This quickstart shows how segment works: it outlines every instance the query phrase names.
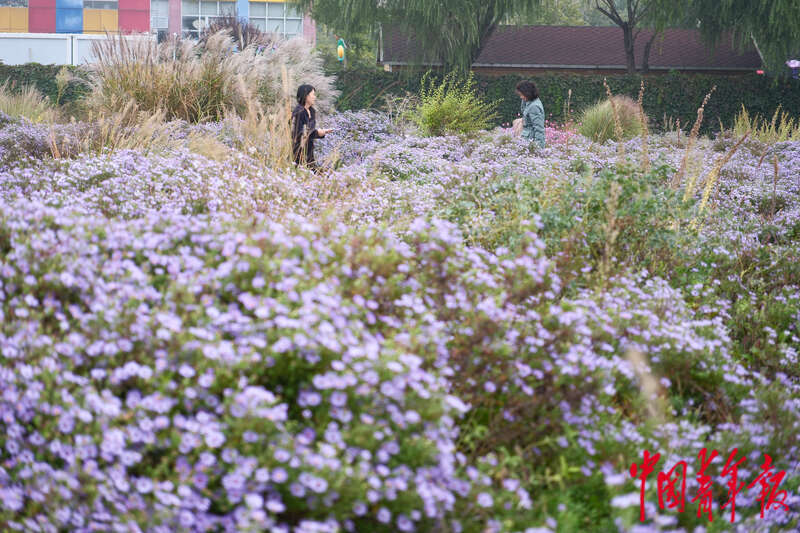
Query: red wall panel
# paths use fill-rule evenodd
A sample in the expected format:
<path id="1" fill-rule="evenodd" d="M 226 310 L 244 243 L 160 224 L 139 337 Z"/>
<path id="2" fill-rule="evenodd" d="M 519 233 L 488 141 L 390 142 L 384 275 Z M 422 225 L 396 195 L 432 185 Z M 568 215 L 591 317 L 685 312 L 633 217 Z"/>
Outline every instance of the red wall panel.
<path id="1" fill-rule="evenodd" d="M 150 26 L 150 15 L 149 10 L 124 10 L 120 8 L 118 16 L 118 26 L 120 32 L 149 32 Z"/>
<path id="2" fill-rule="evenodd" d="M 120 11 L 126 10 L 149 11 L 150 7 L 150 0 L 118 0 L 118 7 Z"/>
<path id="3" fill-rule="evenodd" d="M 28 8 L 56 8 L 56 0 L 28 0 Z"/>
<path id="4" fill-rule="evenodd" d="M 28 31 L 31 33 L 55 33 L 56 29 L 56 16 L 55 1 L 50 2 L 53 7 L 29 7 L 28 12 Z"/>

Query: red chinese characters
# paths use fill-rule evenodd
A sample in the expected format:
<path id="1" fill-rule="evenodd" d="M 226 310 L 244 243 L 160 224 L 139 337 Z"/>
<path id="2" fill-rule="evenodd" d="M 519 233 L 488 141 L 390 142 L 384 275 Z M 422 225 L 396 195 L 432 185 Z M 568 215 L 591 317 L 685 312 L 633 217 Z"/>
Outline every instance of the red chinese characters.
<path id="1" fill-rule="evenodd" d="M 684 512 L 687 493 L 686 484 L 688 466 L 685 461 L 679 461 L 666 471 L 660 471 L 657 476 L 657 489 L 660 510 L 676 509 L 680 512 Z M 770 509 L 782 509 L 788 512 L 787 491 L 777 489 L 785 477 L 785 471 L 774 472 L 771 455 L 764 454 L 765 459 L 761 467 L 761 473 L 748 485 L 747 490 L 760 485 L 761 518 Z M 698 502 L 697 517 L 706 516 L 710 522 L 713 521 L 712 507 L 713 503 L 712 483 L 713 477 L 709 471 L 715 458 L 719 455 L 717 451 L 704 448 L 698 453 L 699 469 L 696 475 L 697 491 L 690 503 Z M 736 458 L 739 451 L 737 447 L 729 454 L 720 474 L 720 478 L 727 479 L 728 499 L 720 508 L 725 509 L 730 508 L 730 522 L 734 523 L 736 515 L 736 498 L 745 486 L 745 482 L 739 482 L 739 468 L 746 462 L 746 457 Z M 649 450 L 644 450 L 641 464 L 633 463 L 630 467 L 630 476 L 640 481 L 640 521 L 645 522 L 645 496 L 647 479 L 653 472 L 661 457 L 660 453 L 651 454 Z"/>
<path id="2" fill-rule="evenodd" d="M 638 474 L 641 481 L 640 506 L 640 520 L 644 521 L 645 517 L 644 504 L 644 497 L 646 485 L 646 479 L 649 474 L 653 472 L 655 466 L 660 459 L 660 454 L 656 453 L 654 456 L 650 456 L 650 452 L 648 450 L 644 450 L 643 457 L 643 461 L 641 465 L 633 463 L 630 468 L 631 477 L 636 478 Z"/>
<path id="3" fill-rule="evenodd" d="M 730 503 L 731 507 L 731 517 L 730 522 L 734 524 L 735 518 L 735 498 L 745 484 L 746 483 L 737 484 L 738 474 L 738 467 L 747 459 L 743 457 L 734 463 L 732 462 L 738 452 L 738 448 L 734 448 L 734 449 L 729 456 L 721 473 L 722 476 L 730 478 L 727 484 L 729 489 L 729 500 L 721 506 L 724 510 Z"/>
<path id="4" fill-rule="evenodd" d="M 778 486 L 782 481 L 785 476 L 785 471 L 780 471 L 775 474 L 770 474 L 771 470 L 772 458 L 768 454 L 764 454 L 765 458 L 764 464 L 761 466 L 762 472 L 748 485 L 748 489 L 752 488 L 758 482 L 761 486 L 761 493 L 759 499 L 761 502 L 761 511 L 760 516 L 763 518 L 765 510 L 769 510 L 773 505 L 788 512 L 788 507 L 785 502 L 788 495 L 785 490 L 776 492 Z M 778 499 L 782 494 L 782 499 Z"/>

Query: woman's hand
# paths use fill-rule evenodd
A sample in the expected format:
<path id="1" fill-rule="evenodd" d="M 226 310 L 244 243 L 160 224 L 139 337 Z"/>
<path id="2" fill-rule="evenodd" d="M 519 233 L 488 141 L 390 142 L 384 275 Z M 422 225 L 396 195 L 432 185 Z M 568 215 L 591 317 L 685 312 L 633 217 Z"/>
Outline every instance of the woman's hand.
<path id="1" fill-rule="evenodd" d="M 317 129 L 317 131 L 318 135 L 322 137 L 334 130 L 331 128 L 327 129 Z"/>

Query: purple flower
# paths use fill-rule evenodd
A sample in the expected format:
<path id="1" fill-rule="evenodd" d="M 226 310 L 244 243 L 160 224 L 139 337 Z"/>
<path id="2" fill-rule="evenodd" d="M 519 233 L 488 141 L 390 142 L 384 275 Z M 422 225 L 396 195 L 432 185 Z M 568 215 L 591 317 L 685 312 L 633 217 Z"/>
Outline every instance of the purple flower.
<path id="1" fill-rule="evenodd" d="M 485 492 L 483 492 L 478 495 L 477 501 L 479 506 L 486 508 L 493 506 L 493 499 L 491 495 Z"/>
<path id="2" fill-rule="evenodd" d="M 205 437 L 206 444 L 211 448 L 218 448 L 223 445 L 225 441 L 225 436 L 220 432 L 216 431 L 212 431 L 207 433 Z"/>
<path id="3" fill-rule="evenodd" d="M 391 521 L 391 513 L 386 507 L 382 507 L 378 510 L 377 517 L 378 521 L 382 523 L 387 524 Z"/>
<path id="4" fill-rule="evenodd" d="M 356 502 L 353 506 L 353 511 L 356 516 L 364 516 L 367 512 L 367 506 L 365 503 L 361 502 Z"/>
<path id="5" fill-rule="evenodd" d="M 264 503 L 263 499 L 260 495 L 251 493 L 246 495 L 244 499 L 247 506 L 252 509 L 258 509 L 262 508 Z"/>
<path id="6" fill-rule="evenodd" d="M 151 492 L 153 488 L 153 482 L 148 478 L 138 478 L 136 481 L 136 489 L 139 493 L 146 494 Z"/>

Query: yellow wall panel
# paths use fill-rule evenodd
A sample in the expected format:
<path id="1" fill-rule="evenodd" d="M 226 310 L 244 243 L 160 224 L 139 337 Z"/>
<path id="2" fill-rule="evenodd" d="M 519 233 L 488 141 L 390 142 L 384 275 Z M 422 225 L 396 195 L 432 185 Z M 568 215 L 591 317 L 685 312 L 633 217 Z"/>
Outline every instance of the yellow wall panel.
<path id="1" fill-rule="evenodd" d="M 100 23 L 100 10 L 94 9 L 83 9 L 83 29 L 84 33 L 99 33 L 101 28 Z"/>
<path id="2" fill-rule="evenodd" d="M 0 32 L 11 32 L 10 15 L 10 9 L 12 8 L 6 7 L 0 7 Z"/>
<path id="3" fill-rule="evenodd" d="M 12 32 L 26 33 L 28 30 L 28 8 L 13 7 L 9 7 L 10 15 L 10 28 Z"/>
<path id="4" fill-rule="evenodd" d="M 5 7 L 0 7 L 0 32 L 26 32 L 28 27 L 27 20 L 27 8 L 20 8 L 4 6 Z"/>
<path id="5" fill-rule="evenodd" d="M 101 10 L 101 27 L 103 31 L 114 32 L 118 30 L 118 10 L 107 10 Z"/>
<path id="6" fill-rule="evenodd" d="M 83 9 L 83 29 L 84 33 L 102 34 L 106 32 L 116 32 L 118 28 L 118 10 L 87 9 Z"/>
<path id="7" fill-rule="evenodd" d="M 0 8 L 0 32 L 6 32 L 24 33 L 28 31 L 28 8 L 12 7 L 5 6 Z"/>

